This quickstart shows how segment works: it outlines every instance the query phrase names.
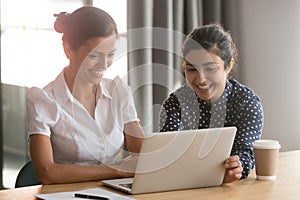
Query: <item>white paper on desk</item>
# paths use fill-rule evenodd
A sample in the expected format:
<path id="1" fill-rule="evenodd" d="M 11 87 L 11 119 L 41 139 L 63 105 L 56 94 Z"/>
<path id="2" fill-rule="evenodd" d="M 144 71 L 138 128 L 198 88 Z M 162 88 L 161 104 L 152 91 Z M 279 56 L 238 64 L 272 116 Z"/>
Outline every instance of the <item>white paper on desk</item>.
<path id="1" fill-rule="evenodd" d="M 78 193 L 90 195 L 96 195 L 108 197 L 111 200 L 135 200 L 132 198 L 124 196 L 111 192 L 98 188 L 90 188 L 92 189 L 80 190 L 81 191 L 63 192 L 54 193 L 44 194 L 36 194 L 35 196 L 38 198 L 46 200 L 69 200 L 80 199 L 82 200 L 84 198 L 77 198 L 74 196 L 76 192 L 77 193 Z"/>

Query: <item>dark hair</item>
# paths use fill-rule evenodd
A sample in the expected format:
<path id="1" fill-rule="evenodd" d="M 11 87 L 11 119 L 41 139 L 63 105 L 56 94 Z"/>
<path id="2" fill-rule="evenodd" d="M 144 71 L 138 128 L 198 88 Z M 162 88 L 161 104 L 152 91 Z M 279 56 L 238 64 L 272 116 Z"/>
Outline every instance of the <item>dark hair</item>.
<path id="1" fill-rule="evenodd" d="M 182 49 L 183 57 L 186 57 L 188 53 L 192 50 L 197 49 L 204 49 L 208 52 L 212 52 L 219 56 L 224 62 L 225 69 L 228 67 L 233 57 L 234 61 L 238 53 L 237 52 L 236 47 L 233 41 L 230 33 L 225 31 L 223 27 L 219 24 L 210 24 L 199 27 L 195 28 L 187 37 L 183 44 Z"/>
<path id="2" fill-rule="evenodd" d="M 59 13 L 61 14 L 57 14 L 53 15 L 58 18 L 55 20 L 54 26 L 55 30 L 59 33 L 63 33 L 63 38 L 62 36 L 63 41 L 68 43 L 73 50 L 77 50 L 85 41 L 93 37 L 104 37 L 109 36 L 114 34 L 118 34 L 116 23 L 110 15 L 104 11 L 98 8 L 90 6 L 85 6 L 76 10 L 71 14 L 64 12 Z"/>

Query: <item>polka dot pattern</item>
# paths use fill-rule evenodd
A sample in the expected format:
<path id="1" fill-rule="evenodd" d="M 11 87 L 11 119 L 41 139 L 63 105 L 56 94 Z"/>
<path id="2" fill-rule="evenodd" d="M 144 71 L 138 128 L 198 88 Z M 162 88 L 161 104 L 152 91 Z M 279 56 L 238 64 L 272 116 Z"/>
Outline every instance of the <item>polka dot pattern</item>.
<path id="1" fill-rule="evenodd" d="M 259 98 L 252 90 L 233 79 L 227 81 L 225 90 L 222 96 L 215 102 L 211 104 L 198 98 L 196 94 L 186 84 L 184 85 L 169 96 L 163 104 L 160 114 L 160 125 L 159 129 L 162 131 L 170 131 L 196 129 L 219 127 L 236 126 L 237 128 L 237 132 L 231 153 L 231 155 L 238 155 L 242 164 L 243 169 L 242 178 L 246 178 L 254 166 L 253 141 L 260 139 L 263 127 L 264 118 L 263 113 L 263 109 Z"/>

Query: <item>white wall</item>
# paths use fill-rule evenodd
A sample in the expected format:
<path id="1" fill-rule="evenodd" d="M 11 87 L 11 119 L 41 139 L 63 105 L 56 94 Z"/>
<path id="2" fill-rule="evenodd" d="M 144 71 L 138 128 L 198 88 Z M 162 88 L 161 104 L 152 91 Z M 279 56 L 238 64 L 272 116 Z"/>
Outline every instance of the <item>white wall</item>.
<path id="1" fill-rule="evenodd" d="M 240 69 L 239 69 L 242 82 L 250 87 L 260 96 L 264 108 L 265 122 L 263 134 L 263 138 L 279 139 L 282 145 L 282 151 L 300 149 L 300 52 L 300 0 L 238 0 L 239 33 Z"/>

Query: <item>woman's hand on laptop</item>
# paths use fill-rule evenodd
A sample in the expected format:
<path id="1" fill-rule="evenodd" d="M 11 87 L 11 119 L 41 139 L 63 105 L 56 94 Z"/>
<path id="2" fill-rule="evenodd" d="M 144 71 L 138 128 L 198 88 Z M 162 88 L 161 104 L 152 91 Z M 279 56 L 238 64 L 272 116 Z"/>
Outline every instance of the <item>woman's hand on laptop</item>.
<path id="1" fill-rule="evenodd" d="M 131 177 L 133 176 L 135 172 L 138 159 L 138 155 L 131 155 L 116 163 L 109 165 L 108 166 L 117 170 L 120 175 L 121 176 L 125 178 L 126 177 Z"/>
<path id="2" fill-rule="evenodd" d="M 226 168 L 225 177 L 224 175 L 223 183 L 229 183 L 238 180 L 242 177 L 242 172 L 243 170 L 242 165 L 239 159 L 239 156 L 235 155 L 236 156 L 231 156 L 227 159 L 226 159 L 224 163 L 224 167 Z"/>

